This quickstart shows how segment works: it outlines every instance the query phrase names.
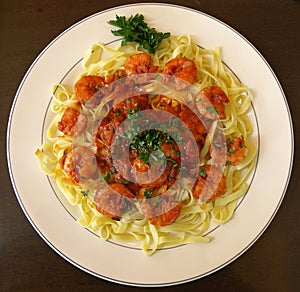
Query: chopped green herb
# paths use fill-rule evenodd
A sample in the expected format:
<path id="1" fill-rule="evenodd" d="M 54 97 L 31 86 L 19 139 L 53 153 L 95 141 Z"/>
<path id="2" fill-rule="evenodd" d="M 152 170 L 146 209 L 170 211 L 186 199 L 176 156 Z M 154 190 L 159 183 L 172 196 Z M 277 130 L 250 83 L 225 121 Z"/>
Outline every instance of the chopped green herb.
<path id="1" fill-rule="evenodd" d="M 118 117 L 121 116 L 122 112 L 119 108 L 116 112 L 116 116 Z"/>
<path id="2" fill-rule="evenodd" d="M 81 191 L 81 192 L 84 197 L 88 196 L 89 190 L 85 190 Z"/>
<path id="3" fill-rule="evenodd" d="M 104 178 L 106 182 L 107 181 L 111 178 L 111 173 L 108 171 L 105 176 Z"/>
<path id="4" fill-rule="evenodd" d="M 215 107 L 211 106 L 207 107 L 206 106 L 206 110 L 209 112 L 216 114 L 218 114 L 217 109 L 216 111 Z"/>
<path id="5" fill-rule="evenodd" d="M 226 142 L 227 146 L 227 154 L 228 156 L 231 155 L 231 154 L 236 152 L 236 149 L 235 149 L 231 147 L 234 142 L 235 141 L 231 138 L 229 138 L 229 140 L 228 138 Z"/>
<path id="6" fill-rule="evenodd" d="M 228 149 L 227 154 L 228 155 L 230 155 L 236 152 L 236 150 L 234 149 Z"/>
<path id="7" fill-rule="evenodd" d="M 199 172 L 200 176 L 202 177 L 206 177 L 207 175 L 204 164 L 203 166 L 200 167 Z"/>
<path id="8" fill-rule="evenodd" d="M 175 168 L 176 167 L 178 166 L 177 162 L 173 159 L 169 157 L 167 157 L 167 161 L 169 161 L 173 163 Z"/>
<path id="9" fill-rule="evenodd" d="M 131 184 L 130 183 L 130 181 L 127 180 L 120 182 L 125 185 Z"/>
<path id="10" fill-rule="evenodd" d="M 226 161 L 226 165 L 231 165 L 231 161 Z"/>
<path id="11" fill-rule="evenodd" d="M 242 148 L 244 147 L 244 142 L 243 144 L 244 140 L 243 142 L 243 135 L 242 137 L 241 135 L 240 140 L 238 144 L 239 147 Z"/>
<path id="12" fill-rule="evenodd" d="M 227 153 L 227 155 L 230 155 L 236 152 L 236 149 L 230 148 L 228 148 Z"/>
<path id="13" fill-rule="evenodd" d="M 121 43 L 122 47 L 126 45 L 130 42 L 136 42 L 140 44 L 144 48 L 150 52 L 148 53 L 155 53 L 156 49 L 162 40 L 169 37 L 171 33 L 165 33 L 157 32 L 155 28 L 150 28 L 144 20 L 144 16 L 141 14 L 137 14 L 130 17 L 127 20 L 125 16 L 120 16 L 116 15 L 116 19 L 108 21 L 109 24 L 117 27 L 121 29 L 110 31 L 116 36 L 120 36 L 124 37 Z"/>
<path id="14" fill-rule="evenodd" d="M 170 134 L 163 130 L 171 128 L 172 121 L 168 124 L 161 124 L 160 122 L 150 118 L 144 121 L 147 125 L 149 129 L 144 131 L 141 131 L 140 127 L 134 123 L 134 119 L 131 115 L 135 112 L 134 109 L 130 109 L 126 112 L 128 113 L 128 117 L 132 123 L 127 131 L 125 131 L 120 135 L 128 141 L 130 148 L 142 161 L 150 166 L 150 156 L 153 151 L 158 151 L 162 152 L 152 155 L 153 160 L 160 161 L 164 156 L 161 147 L 162 143 L 170 143 L 172 148 L 175 149 L 175 141 L 180 144 L 183 140 L 183 136 L 181 138 L 177 132 Z M 176 153 L 180 156 L 180 150 Z M 175 128 L 174 131 L 178 131 Z"/>
<path id="15" fill-rule="evenodd" d="M 147 188 L 146 188 L 144 192 L 144 197 L 145 195 L 146 199 L 150 199 L 152 194 L 152 193 L 151 189 Z"/>
<path id="16" fill-rule="evenodd" d="M 135 114 L 135 110 L 131 108 L 129 108 L 127 112 L 128 118 L 129 118 L 133 115 Z"/>
<path id="17" fill-rule="evenodd" d="M 149 129 L 149 130 L 144 131 L 138 135 L 134 136 L 129 130 L 124 133 L 127 139 L 130 137 L 133 139 L 129 139 L 131 143 L 130 144 L 130 148 L 138 153 L 139 153 L 139 159 L 143 160 L 146 164 L 150 165 L 149 158 L 152 151 L 162 150 L 161 149 L 161 144 L 169 139 L 171 139 L 168 134 L 165 133 L 161 131 L 153 129 Z M 126 132 L 130 132 L 132 134 L 130 134 Z M 133 130 L 135 129 L 131 129 L 131 132 Z M 173 140 L 169 140 L 172 141 L 173 143 Z"/>

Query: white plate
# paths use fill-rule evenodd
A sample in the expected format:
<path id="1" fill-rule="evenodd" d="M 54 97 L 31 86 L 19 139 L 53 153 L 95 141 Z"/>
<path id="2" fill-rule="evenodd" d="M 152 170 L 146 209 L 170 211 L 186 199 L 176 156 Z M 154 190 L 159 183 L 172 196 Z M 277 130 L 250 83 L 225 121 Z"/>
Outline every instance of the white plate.
<path id="1" fill-rule="evenodd" d="M 72 26 L 51 42 L 32 64 L 19 87 L 11 111 L 7 135 L 7 151 L 10 174 L 16 195 L 21 206 L 28 219 L 38 233 L 58 254 L 77 267 L 93 275 L 111 281 L 129 285 L 142 286 L 166 286 L 186 282 L 203 277 L 220 269 L 239 257 L 259 238 L 270 223 L 282 202 L 288 183 L 292 167 L 293 153 L 293 138 L 292 123 L 287 103 L 281 87 L 274 73 L 262 56 L 246 39 L 229 26 L 206 14 L 186 8 L 171 5 L 143 4 L 125 6 L 104 11 L 91 16 Z M 254 94 L 253 108 L 258 126 L 256 130 L 259 138 L 259 155 L 256 170 L 249 191 L 237 210 L 233 219 L 223 226 L 213 231 L 214 240 L 208 244 L 188 245 L 159 251 L 151 257 L 145 257 L 140 250 L 128 248 L 104 241 L 80 226 L 68 212 L 55 194 L 46 175 L 42 172 L 34 152 L 40 146 L 44 120 L 51 95 L 50 90 L 53 84 L 61 81 L 65 76 L 69 76 L 90 46 L 97 41 L 108 42 L 115 40 L 106 21 L 115 18 L 115 14 L 128 16 L 142 12 L 150 26 L 164 32 L 169 31 L 173 34 L 189 33 L 195 42 L 206 48 L 222 47 L 223 59 L 244 83 L 251 88 Z"/>

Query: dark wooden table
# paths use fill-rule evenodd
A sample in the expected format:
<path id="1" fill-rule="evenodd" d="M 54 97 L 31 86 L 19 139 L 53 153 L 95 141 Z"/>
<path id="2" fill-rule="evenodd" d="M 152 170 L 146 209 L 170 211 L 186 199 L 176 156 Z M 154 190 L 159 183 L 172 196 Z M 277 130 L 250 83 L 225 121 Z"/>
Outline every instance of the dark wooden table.
<path id="1" fill-rule="evenodd" d="M 0 291 L 119 291 L 136 290 L 140 288 L 131 288 L 102 280 L 85 273 L 68 263 L 52 250 L 38 235 L 27 220 L 18 204 L 11 185 L 6 165 L 5 146 L 6 129 L 9 112 L 17 88 L 28 68 L 41 50 L 60 33 L 74 23 L 94 13 L 112 7 L 137 1 L 116 0 L 110 1 L 94 1 L 73 0 L 53 1 L 47 0 L 41 1 L 31 0 L 23 1 L 11 0 L 0 2 L 0 79 L 1 101 L 0 105 L 1 121 L 1 162 L 0 180 L 1 184 L 0 223 Z M 227 291 L 295 291 L 300 289 L 300 234 L 299 229 L 300 207 L 300 159 L 295 155 L 293 172 L 285 198 L 274 220 L 260 239 L 242 256 L 225 268 L 205 278 L 175 287 L 164 288 L 161 290 L 199 289 L 206 291 L 222 290 Z M 277 75 L 285 92 L 292 113 L 296 142 L 299 134 L 300 110 L 300 1 L 284 0 L 254 0 L 244 1 L 232 0 L 222 1 L 216 0 L 194 1 L 167 1 L 181 5 L 185 5 L 212 15 L 230 25 L 246 37 L 263 54 Z M 281 167 L 275 163 L 274 167 Z"/>

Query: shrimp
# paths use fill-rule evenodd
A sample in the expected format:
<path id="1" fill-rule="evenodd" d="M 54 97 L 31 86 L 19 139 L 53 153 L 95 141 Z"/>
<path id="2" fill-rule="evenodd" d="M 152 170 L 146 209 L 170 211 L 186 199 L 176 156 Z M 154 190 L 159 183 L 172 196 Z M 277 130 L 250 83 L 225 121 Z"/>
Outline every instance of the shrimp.
<path id="1" fill-rule="evenodd" d="M 113 83 L 113 82 L 122 78 L 125 77 L 124 72 L 125 74 L 124 70 L 119 70 L 121 69 L 117 70 L 116 71 L 114 74 L 105 76 L 105 80 L 104 78 L 106 84 L 108 84 Z"/>
<path id="2" fill-rule="evenodd" d="M 132 177 L 136 183 L 139 187 L 142 185 L 147 185 L 147 187 L 150 181 L 150 183 L 156 178 L 152 176 L 155 175 L 155 171 L 153 172 L 150 171 L 150 165 L 147 164 L 142 160 L 138 158 L 136 158 L 131 162 L 132 166 L 132 169 L 130 170 L 129 168 L 129 177 Z M 123 171 L 126 171 L 126 169 L 128 174 L 127 165 L 123 167 Z"/>
<path id="3" fill-rule="evenodd" d="M 124 99 L 120 96 L 122 99 L 118 98 L 118 97 L 114 100 L 113 105 L 113 110 L 120 115 L 121 114 L 127 117 L 128 113 L 128 111 L 132 111 L 137 112 L 135 111 L 147 109 L 149 108 L 149 100 L 148 96 L 144 95 L 135 95 L 137 96 L 132 96 L 126 99 Z"/>
<path id="4" fill-rule="evenodd" d="M 226 163 L 226 165 L 236 165 L 242 161 L 246 154 L 246 150 L 245 142 L 243 137 L 229 138 L 225 138 L 225 136 L 220 134 L 217 132 L 215 136 L 214 140 L 210 147 L 210 154 L 213 159 L 215 163 L 219 164 L 222 163 Z"/>
<path id="5" fill-rule="evenodd" d="M 82 180 L 96 179 L 99 178 L 99 173 L 95 155 L 92 150 L 85 146 L 81 146 L 73 149 L 65 155 L 62 162 L 63 166 L 63 170 L 69 175 L 74 183 L 78 184 Z"/>
<path id="6" fill-rule="evenodd" d="M 199 141 L 203 142 L 203 137 L 206 133 L 206 128 L 205 126 L 192 109 L 176 100 L 166 96 L 161 95 L 157 95 L 151 100 L 151 104 L 152 108 L 165 111 L 170 113 L 174 115 L 179 118 L 189 128 L 193 134 L 197 142 Z M 171 120 L 164 122 L 172 122 Z"/>
<path id="7" fill-rule="evenodd" d="M 177 116 L 180 112 L 181 108 L 181 103 L 179 102 L 175 99 L 165 96 L 161 95 L 158 95 L 151 99 L 151 105 L 153 109 L 162 110 L 168 112 Z"/>
<path id="8" fill-rule="evenodd" d="M 191 60 L 187 58 L 183 57 L 179 57 L 171 60 L 166 63 L 163 70 L 163 74 L 169 75 L 173 75 L 178 78 L 182 79 L 187 82 L 192 84 L 196 81 L 197 77 L 197 68 L 194 62 Z"/>
<path id="9" fill-rule="evenodd" d="M 134 178 L 138 185 L 144 188 L 159 188 L 164 185 L 169 186 L 175 183 L 179 171 L 178 168 L 178 164 L 174 158 L 167 157 L 167 164 L 164 170 L 160 164 L 154 166 L 150 166 L 140 159 L 139 158 L 133 159 L 132 166 L 135 171 L 131 172 Z"/>
<path id="10" fill-rule="evenodd" d="M 180 113 L 179 114 L 179 118 L 186 124 L 193 134 L 197 142 L 203 142 L 203 138 L 206 133 L 206 126 L 203 121 L 199 119 L 199 118 L 195 112 L 191 109 L 185 105 L 182 105 L 182 109 Z"/>
<path id="11" fill-rule="evenodd" d="M 199 198 L 204 201 L 211 201 L 218 197 L 224 195 L 226 190 L 226 178 L 218 168 L 210 165 L 202 165 L 199 170 L 196 183 L 193 189 L 193 195 L 195 198 Z"/>
<path id="12" fill-rule="evenodd" d="M 150 168 L 151 167 L 142 160 L 138 158 L 137 158 L 133 160 L 132 167 L 137 171 L 143 173 L 148 172 Z"/>
<path id="13" fill-rule="evenodd" d="M 112 116 L 105 116 L 96 130 L 95 141 L 96 146 L 98 146 L 103 143 L 103 145 L 104 143 L 107 147 L 111 145 L 114 135 L 115 130 L 114 121 L 111 117 Z"/>
<path id="14" fill-rule="evenodd" d="M 100 167 L 101 172 L 104 171 L 109 170 L 113 165 L 112 161 L 111 152 L 110 148 L 99 142 L 97 146 L 97 151 L 96 156 L 99 169 Z"/>
<path id="15" fill-rule="evenodd" d="M 115 219 L 120 219 L 123 213 L 130 210 L 132 207 L 132 201 L 135 197 L 133 193 L 123 184 L 119 183 L 114 183 L 98 189 L 95 195 L 94 201 L 96 205 L 96 209 L 101 213 L 106 216 Z"/>
<path id="16" fill-rule="evenodd" d="M 102 97 L 103 96 L 99 90 L 104 87 L 106 86 L 105 80 L 102 77 L 94 75 L 84 75 L 86 76 L 82 76 L 75 84 L 75 88 L 74 86 L 76 96 L 80 102 L 82 104 L 89 108 L 93 108 L 97 106 L 99 104 Z"/>
<path id="17" fill-rule="evenodd" d="M 182 202 L 174 201 L 171 196 L 161 195 L 150 199 L 142 200 L 140 204 L 141 205 L 141 209 L 144 215 L 149 221 L 152 225 L 159 226 L 164 226 L 172 224 L 176 220 L 180 214 L 182 207 Z"/>
<path id="18" fill-rule="evenodd" d="M 146 53 L 139 53 L 129 57 L 126 61 L 124 65 L 125 71 L 126 76 L 130 76 L 138 74 L 147 73 L 154 73 L 158 70 L 158 66 L 152 66 L 151 63 L 151 55 Z"/>
<path id="19" fill-rule="evenodd" d="M 197 107 L 200 113 L 201 114 L 205 117 L 209 118 L 210 119 L 217 119 L 218 117 L 221 119 L 225 119 L 226 117 L 225 108 L 224 103 L 228 103 L 230 101 L 225 93 L 220 87 L 216 86 L 209 86 L 204 88 L 200 91 L 200 93 L 198 99 L 196 102 Z"/>
<path id="20" fill-rule="evenodd" d="M 179 149 L 178 145 L 174 142 L 170 143 L 162 143 L 161 146 L 161 151 L 164 153 L 165 157 L 170 158 L 175 161 L 175 160 L 178 161 L 180 157 L 179 150 Z"/>
<path id="21" fill-rule="evenodd" d="M 86 115 L 81 113 L 77 110 L 74 108 L 68 107 L 64 112 L 60 122 L 58 122 L 58 130 L 62 132 L 67 135 L 74 136 L 74 137 L 78 136 L 84 132 L 87 126 L 87 117 Z"/>

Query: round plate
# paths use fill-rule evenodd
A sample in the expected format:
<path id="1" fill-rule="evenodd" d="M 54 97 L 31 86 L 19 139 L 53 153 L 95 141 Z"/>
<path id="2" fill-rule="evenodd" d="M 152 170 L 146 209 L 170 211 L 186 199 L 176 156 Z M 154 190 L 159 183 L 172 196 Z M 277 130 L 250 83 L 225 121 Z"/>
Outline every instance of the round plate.
<path id="1" fill-rule="evenodd" d="M 51 42 L 32 64 L 19 87 L 11 111 L 7 134 L 7 148 L 8 162 L 12 184 L 21 207 L 32 225 L 38 233 L 58 254 L 77 267 L 95 276 L 114 282 L 136 286 L 166 286 L 182 283 L 203 277 L 225 266 L 237 258 L 255 242 L 271 222 L 283 199 L 291 172 L 293 156 L 293 140 L 292 123 L 287 103 L 281 87 L 273 71 L 258 51 L 242 36 L 232 28 L 218 20 L 201 12 L 173 5 L 139 4 L 110 9 L 86 18 L 72 26 Z M 253 107 L 258 127 L 257 134 L 260 142 L 257 165 L 248 193 L 240 205 L 231 221 L 213 231 L 214 240 L 208 244 L 192 244 L 159 251 L 150 257 L 146 257 L 141 250 L 126 247 L 104 241 L 79 225 L 65 208 L 56 195 L 47 177 L 40 169 L 38 160 L 33 153 L 40 147 L 44 121 L 51 96 L 50 91 L 52 85 L 61 81 L 80 60 L 93 43 L 99 41 L 107 43 L 115 40 L 107 21 L 115 18 L 115 14 L 129 16 L 137 13 L 143 14 L 150 27 L 155 27 L 158 31 L 169 32 L 175 35 L 187 33 L 192 36 L 193 41 L 206 48 L 222 47 L 223 60 L 252 91 L 254 96 Z M 274 157 L 279 168 L 274 167 Z M 279 140 L 277 132 L 282 136 Z"/>

